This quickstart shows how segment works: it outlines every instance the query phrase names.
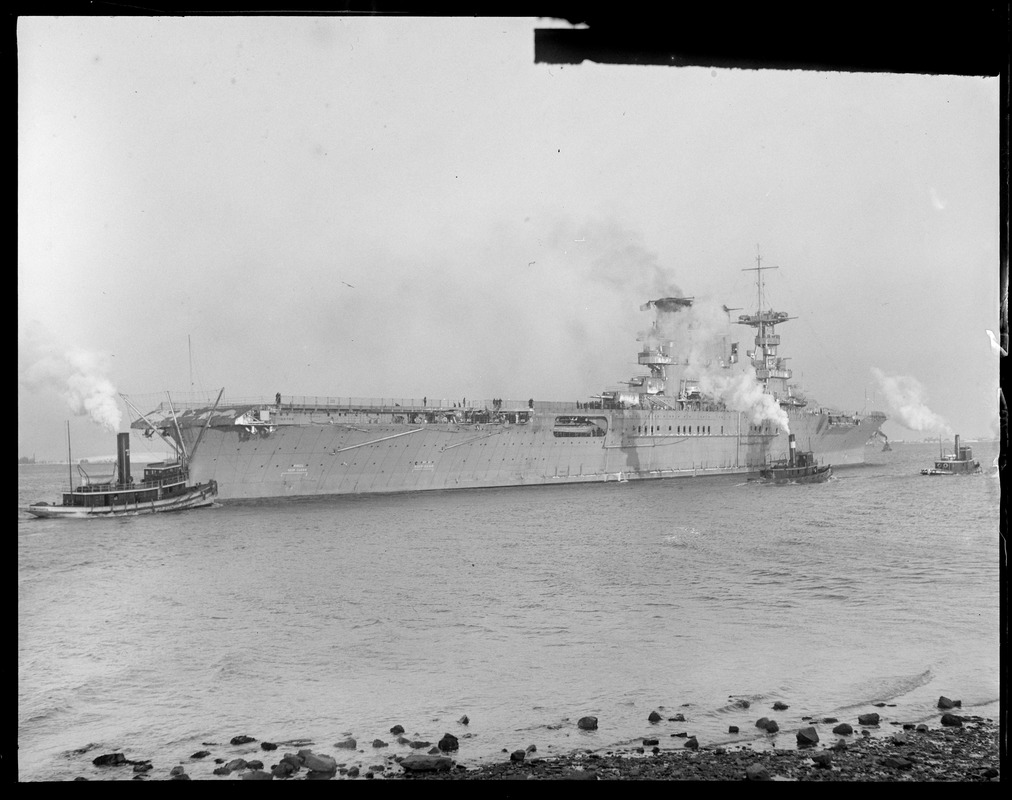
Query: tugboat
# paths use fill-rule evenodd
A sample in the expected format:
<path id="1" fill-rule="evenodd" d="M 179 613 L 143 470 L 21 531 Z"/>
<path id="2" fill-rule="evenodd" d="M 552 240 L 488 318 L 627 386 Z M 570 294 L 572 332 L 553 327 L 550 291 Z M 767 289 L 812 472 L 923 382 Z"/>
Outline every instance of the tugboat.
<path id="1" fill-rule="evenodd" d="M 793 483 L 805 484 L 810 483 L 820 483 L 830 479 L 832 472 L 832 465 L 820 465 L 811 451 L 797 452 L 795 434 L 791 433 L 789 437 L 789 458 L 772 462 L 759 471 L 760 478 L 763 482 L 776 484 Z"/>
<path id="2" fill-rule="evenodd" d="M 24 508 L 28 513 L 41 518 L 77 518 L 97 516 L 125 516 L 181 510 L 209 506 L 214 503 L 218 492 L 216 481 L 211 480 L 205 483 L 188 485 L 188 471 L 184 460 L 180 459 L 150 464 L 145 467 L 142 482 L 135 483 L 130 474 L 129 445 L 129 433 L 119 433 L 117 440 L 117 471 L 114 478 L 104 483 L 85 483 L 75 488 L 71 479 L 70 492 L 64 492 L 62 504 L 35 503 Z"/>
<path id="3" fill-rule="evenodd" d="M 978 474 L 982 472 L 980 463 L 973 459 L 971 447 L 961 446 L 959 434 L 955 435 L 954 452 L 950 455 L 940 449 L 939 459 L 935 462 L 934 467 L 920 470 L 922 475 L 959 475 Z"/>

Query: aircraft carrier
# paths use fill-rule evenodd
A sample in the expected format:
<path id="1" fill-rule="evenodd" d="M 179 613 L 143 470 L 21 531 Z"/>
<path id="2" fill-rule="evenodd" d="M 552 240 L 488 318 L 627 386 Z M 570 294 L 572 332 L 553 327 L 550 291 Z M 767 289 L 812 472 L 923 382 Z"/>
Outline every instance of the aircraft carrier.
<path id="1" fill-rule="evenodd" d="M 186 461 L 193 482 L 216 481 L 221 500 L 565 484 L 757 473 L 764 465 L 787 456 L 789 434 L 826 464 L 837 466 L 863 463 L 866 444 L 886 419 L 884 413 L 846 413 L 808 402 L 796 389 L 785 358 L 779 357 L 777 326 L 791 319 L 786 313 L 763 307 L 763 270 L 757 258 L 758 303 L 755 313 L 741 314 L 734 323 L 755 330 L 754 345 L 741 359 L 737 343 L 714 334 L 694 298 L 666 297 L 647 302 L 641 309 L 653 312 L 652 327 L 642 338 L 637 361 L 645 370 L 620 388 L 572 401 L 492 398 L 452 401 L 430 398 L 275 397 L 264 399 L 193 404 L 174 403 L 170 396 L 152 411 L 138 414 L 131 428 L 169 440 Z"/>

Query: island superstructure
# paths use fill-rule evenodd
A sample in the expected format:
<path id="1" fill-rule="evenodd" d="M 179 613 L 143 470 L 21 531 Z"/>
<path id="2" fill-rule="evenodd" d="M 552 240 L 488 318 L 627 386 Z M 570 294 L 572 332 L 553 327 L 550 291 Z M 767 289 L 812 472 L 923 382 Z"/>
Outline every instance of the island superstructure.
<path id="1" fill-rule="evenodd" d="M 882 413 L 846 413 L 809 405 L 790 382 L 792 373 L 778 353 L 780 338 L 775 327 L 789 320 L 788 314 L 763 307 L 763 273 L 766 269 L 757 258 L 757 312 L 739 316 L 737 323 L 755 330 L 754 348 L 740 364 L 737 343 L 720 339 L 686 342 L 671 338 L 672 330 L 695 335 L 693 297 L 661 297 L 643 305 L 655 315 L 637 360 L 649 373 L 632 377 L 622 389 L 607 390 L 583 400 L 561 401 L 492 399 L 448 402 L 429 398 L 282 397 L 194 404 L 168 400 L 132 423 L 134 429 L 168 438 L 185 454 L 193 481 L 217 481 L 219 500 L 543 485 L 757 473 L 764 465 L 787 456 L 789 433 L 834 466 L 863 463 L 866 443 L 887 418 Z"/>

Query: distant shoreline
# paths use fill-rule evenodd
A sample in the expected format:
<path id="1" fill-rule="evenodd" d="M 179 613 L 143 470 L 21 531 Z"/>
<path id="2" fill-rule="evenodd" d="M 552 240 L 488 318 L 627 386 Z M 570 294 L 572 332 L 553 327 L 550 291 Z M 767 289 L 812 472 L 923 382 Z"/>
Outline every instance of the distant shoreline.
<path id="1" fill-rule="evenodd" d="M 102 456 L 78 459 L 69 462 L 65 460 L 23 460 L 19 457 L 18 466 L 37 466 L 41 465 L 56 466 L 104 466 L 115 465 L 117 461 L 116 455 Z M 132 453 L 130 459 L 131 463 L 154 463 L 175 458 L 172 454 L 138 454 Z"/>

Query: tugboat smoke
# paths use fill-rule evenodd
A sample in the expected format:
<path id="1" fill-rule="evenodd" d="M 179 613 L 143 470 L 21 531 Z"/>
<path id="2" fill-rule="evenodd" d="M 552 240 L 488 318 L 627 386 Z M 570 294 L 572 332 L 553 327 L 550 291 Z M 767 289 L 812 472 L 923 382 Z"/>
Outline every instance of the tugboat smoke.
<path id="1" fill-rule="evenodd" d="M 910 430 L 922 432 L 928 431 L 943 434 L 951 434 L 951 428 L 941 416 L 930 410 L 924 402 L 925 390 L 918 380 L 909 376 L 890 376 L 874 366 L 871 370 L 885 395 L 890 408 L 899 423 Z"/>
<path id="2" fill-rule="evenodd" d="M 81 349 L 74 349 L 66 353 L 56 354 L 55 349 L 35 342 L 39 354 L 25 366 L 19 365 L 19 384 L 30 390 L 54 391 L 63 396 L 74 415 L 90 417 L 92 421 L 113 432 L 119 432 L 122 414 L 116 399 L 116 390 L 112 382 L 105 377 L 104 357 Z"/>
<path id="3" fill-rule="evenodd" d="M 121 423 L 122 413 L 117 403 L 115 386 L 100 373 L 100 358 L 94 354 L 83 351 L 75 351 L 67 355 L 67 360 L 73 370 L 66 380 L 68 404 L 77 415 L 89 415 L 93 421 L 114 432 L 118 431 Z"/>

